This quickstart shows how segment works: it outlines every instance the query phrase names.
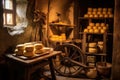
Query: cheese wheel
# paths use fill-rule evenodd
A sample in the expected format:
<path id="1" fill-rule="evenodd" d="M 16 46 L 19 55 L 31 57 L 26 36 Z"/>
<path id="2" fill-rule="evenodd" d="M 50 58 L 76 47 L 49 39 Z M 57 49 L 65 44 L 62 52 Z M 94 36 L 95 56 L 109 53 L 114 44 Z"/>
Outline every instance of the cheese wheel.
<path id="1" fill-rule="evenodd" d="M 98 8 L 98 12 L 101 12 L 102 10 L 102 8 Z"/>
<path id="2" fill-rule="evenodd" d="M 88 9 L 88 13 L 90 11 L 91 13 L 93 9 L 89 7 Z"/>
<path id="3" fill-rule="evenodd" d="M 99 15 L 95 14 L 94 17 L 97 18 L 98 16 Z"/>
<path id="4" fill-rule="evenodd" d="M 88 16 L 92 18 L 94 16 L 91 14 Z"/>
<path id="5" fill-rule="evenodd" d="M 98 13 L 95 11 L 92 12 L 93 16 L 94 15 Z"/>
<path id="6" fill-rule="evenodd" d="M 93 29 L 89 29 L 89 33 L 93 33 L 95 31 Z"/>
<path id="7" fill-rule="evenodd" d="M 28 52 L 33 52 L 34 50 L 34 45 L 26 45 L 25 47 L 25 51 Z"/>
<path id="8" fill-rule="evenodd" d="M 107 12 L 107 8 L 103 8 L 103 12 Z"/>
<path id="9" fill-rule="evenodd" d="M 107 14 L 105 14 L 104 17 L 107 18 L 110 16 Z"/>
<path id="10" fill-rule="evenodd" d="M 16 49 L 20 50 L 24 50 L 25 46 L 24 44 L 18 44 L 16 47 Z"/>
<path id="11" fill-rule="evenodd" d="M 99 15 L 100 19 L 101 18 L 105 16 L 102 14 Z"/>
<path id="12" fill-rule="evenodd" d="M 89 15 L 93 13 L 90 11 L 88 11 L 87 14 L 89 14 Z"/>
<path id="13" fill-rule="evenodd" d="M 87 29 L 92 29 L 94 27 L 92 26 L 87 26 Z"/>
<path id="14" fill-rule="evenodd" d="M 93 42 L 87 44 L 89 45 L 87 46 L 92 47 L 96 47 L 97 45 L 97 43 Z"/>
<path id="15" fill-rule="evenodd" d="M 44 47 L 42 43 L 37 43 L 35 44 L 34 45 L 35 49 L 38 50 L 43 48 Z"/>
<path id="16" fill-rule="evenodd" d="M 101 14 L 101 11 L 98 11 L 97 13 L 98 15 Z"/>
<path id="17" fill-rule="evenodd" d="M 85 14 L 84 17 L 89 17 L 89 15 L 87 14 Z"/>
<path id="18" fill-rule="evenodd" d="M 33 52 L 24 52 L 24 56 L 27 57 L 32 57 L 36 54 Z"/>
<path id="19" fill-rule="evenodd" d="M 97 12 L 97 8 L 93 8 L 93 12 Z"/>
<path id="20" fill-rule="evenodd" d="M 96 23 L 95 26 L 100 26 L 100 23 Z"/>
<path id="21" fill-rule="evenodd" d="M 99 33 L 99 29 L 94 29 L 94 33 Z"/>
<path id="22" fill-rule="evenodd" d="M 90 53 L 96 53 L 97 51 L 97 49 L 95 48 L 89 48 L 88 51 Z"/>
<path id="23" fill-rule="evenodd" d="M 90 31 L 88 29 L 84 29 L 85 34 L 86 33 Z"/>
<path id="24" fill-rule="evenodd" d="M 89 23 L 89 26 L 95 26 L 94 23 Z"/>

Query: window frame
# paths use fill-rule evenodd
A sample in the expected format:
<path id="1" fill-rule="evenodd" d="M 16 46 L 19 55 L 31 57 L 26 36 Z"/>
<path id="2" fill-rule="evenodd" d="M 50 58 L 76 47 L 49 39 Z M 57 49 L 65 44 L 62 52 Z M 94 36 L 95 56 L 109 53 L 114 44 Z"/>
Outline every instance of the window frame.
<path id="1" fill-rule="evenodd" d="M 4 8 L 6 4 L 5 3 L 6 0 L 2 0 L 4 1 L 3 4 L 3 15 L 4 13 L 3 18 L 3 24 L 5 27 L 8 26 L 15 26 L 16 24 L 16 0 L 11 0 L 12 2 L 12 9 L 6 9 Z M 12 14 L 12 20 L 13 24 L 8 24 L 7 21 L 7 14 Z"/>

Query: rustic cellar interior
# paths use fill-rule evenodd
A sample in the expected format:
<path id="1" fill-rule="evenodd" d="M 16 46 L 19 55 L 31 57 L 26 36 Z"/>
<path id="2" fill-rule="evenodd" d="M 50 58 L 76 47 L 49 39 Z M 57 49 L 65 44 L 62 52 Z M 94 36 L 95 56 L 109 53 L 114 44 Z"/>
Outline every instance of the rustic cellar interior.
<path id="1" fill-rule="evenodd" d="M 0 0 L 0 58 L 0 80 L 68 80 L 119 80 L 120 78 L 120 33 L 120 0 Z"/>

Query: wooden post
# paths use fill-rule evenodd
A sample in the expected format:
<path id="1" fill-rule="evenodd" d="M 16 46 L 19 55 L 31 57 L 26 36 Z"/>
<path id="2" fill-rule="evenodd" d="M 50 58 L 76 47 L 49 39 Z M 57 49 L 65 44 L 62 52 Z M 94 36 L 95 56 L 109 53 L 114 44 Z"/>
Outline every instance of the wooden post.
<path id="1" fill-rule="evenodd" d="M 120 0 L 115 0 L 115 7 L 114 12 L 115 10 L 114 15 L 114 32 L 113 35 L 114 33 L 113 39 L 114 37 L 113 42 L 113 52 L 112 65 L 112 80 L 120 80 Z"/>

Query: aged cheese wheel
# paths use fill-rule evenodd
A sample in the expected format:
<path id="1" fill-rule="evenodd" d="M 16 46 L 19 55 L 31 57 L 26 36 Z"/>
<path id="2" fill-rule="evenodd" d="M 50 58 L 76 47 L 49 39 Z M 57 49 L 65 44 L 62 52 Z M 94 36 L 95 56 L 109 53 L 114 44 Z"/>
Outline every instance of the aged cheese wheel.
<path id="1" fill-rule="evenodd" d="M 110 16 L 108 14 L 104 14 L 104 17 L 107 18 Z"/>
<path id="2" fill-rule="evenodd" d="M 93 9 L 89 7 L 88 9 L 88 13 L 90 11 L 91 13 Z"/>
<path id="3" fill-rule="evenodd" d="M 35 49 L 38 50 L 43 48 L 44 47 L 42 43 L 37 43 L 35 44 L 34 45 Z"/>
<path id="4" fill-rule="evenodd" d="M 109 14 L 109 18 L 113 18 L 113 14 Z"/>
<path id="5" fill-rule="evenodd" d="M 34 45 L 26 45 L 25 47 L 25 51 L 28 52 L 33 52 L 34 50 Z"/>
<path id="6" fill-rule="evenodd" d="M 94 33 L 99 33 L 99 29 L 94 29 Z"/>
<path id="7" fill-rule="evenodd" d="M 102 8 L 98 8 L 98 12 L 102 12 Z"/>
<path id="8" fill-rule="evenodd" d="M 93 26 L 93 29 L 97 29 L 97 26 Z"/>
<path id="9" fill-rule="evenodd" d="M 93 33 L 95 31 L 93 29 L 89 29 L 89 33 Z"/>
<path id="10" fill-rule="evenodd" d="M 93 12 L 97 12 L 97 8 L 93 8 Z"/>
<path id="11" fill-rule="evenodd" d="M 101 18 L 105 16 L 102 14 L 99 15 L 100 19 Z"/>
<path id="12" fill-rule="evenodd" d="M 102 29 L 101 28 L 100 33 L 105 33 L 105 31 L 106 30 Z"/>
<path id="13" fill-rule="evenodd" d="M 102 12 L 103 10 L 103 12 L 107 12 L 107 8 L 103 8 Z"/>
<path id="14" fill-rule="evenodd" d="M 95 26 L 100 26 L 100 23 L 96 23 Z"/>
<path id="15" fill-rule="evenodd" d="M 95 26 L 94 23 L 89 23 L 89 26 Z"/>
<path id="16" fill-rule="evenodd" d="M 84 29 L 85 34 L 86 33 L 90 31 L 88 29 Z"/>
<path id="17" fill-rule="evenodd" d="M 16 46 L 16 50 L 17 48 L 19 52 L 19 50 L 24 50 L 25 46 L 24 44 L 19 44 Z"/>
<path id="18" fill-rule="evenodd" d="M 89 17 L 89 15 L 87 14 L 85 14 L 84 17 Z"/>
<path id="19" fill-rule="evenodd" d="M 105 26 L 105 23 L 101 23 L 101 26 Z"/>
<path id="20" fill-rule="evenodd" d="M 87 29 L 92 29 L 94 27 L 92 26 L 87 26 Z"/>
<path id="21" fill-rule="evenodd" d="M 89 15 L 93 13 L 90 11 L 88 11 L 87 14 L 89 14 Z"/>
<path id="22" fill-rule="evenodd" d="M 112 8 L 108 8 L 108 12 L 112 12 Z"/>
<path id="23" fill-rule="evenodd" d="M 98 11 L 97 13 L 98 15 L 101 14 L 101 11 Z"/>
<path id="24" fill-rule="evenodd" d="M 97 18 L 99 16 L 96 14 L 94 14 L 94 17 Z"/>
<path id="25" fill-rule="evenodd" d="M 90 17 L 92 17 L 90 18 L 94 17 L 91 13 L 89 16 Z"/>
<path id="26" fill-rule="evenodd" d="M 98 13 L 95 11 L 92 12 L 93 16 L 94 15 Z"/>
<path id="27" fill-rule="evenodd" d="M 108 13 L 105 11 L 103 11 L 102 14 L 104 14 L 104 15 Z"/>
<path id="28" fill-rule="evenodd" d="M 35 54 L 34 50 L 33 52 L 24 52 L 24 56 L 27 57 L 33 57 Z"/>
<path id="29" fill-rule="evenodd" d="M 96 53 L 97 51 L 97 49 L 95 48 L 89 48 L 89 53 Z"/>
<path id="30" fill-rule="evenodd" d="M 97 43 L 93 42 L 94 43 L 89 43 L 88 46 L 91 47 L 96 47 L 97 45 Z"/>

